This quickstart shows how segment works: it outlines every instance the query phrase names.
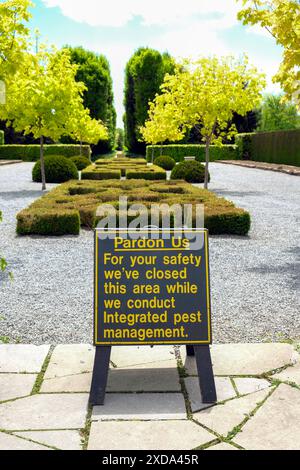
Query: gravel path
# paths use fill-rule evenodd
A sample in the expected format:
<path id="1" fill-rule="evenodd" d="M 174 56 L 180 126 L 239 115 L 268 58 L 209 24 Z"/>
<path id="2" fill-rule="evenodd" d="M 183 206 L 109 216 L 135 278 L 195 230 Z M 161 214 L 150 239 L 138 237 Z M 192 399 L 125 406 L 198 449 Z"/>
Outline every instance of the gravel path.
<path id="1" fill-rule="evenodd" d="M 228 236 L 211 237 L 210 247 L 214 337 L 214 342 L 257 342 L 267 340 L 279 341 L 285 338 L 300 339 L 299 281 L 300 277 L 299 260 L 300 185 L 297 177 L 276 173 L 217 164 L 211 164 L 212 181 L 211 189 L 251 212 L 253 223 L 249 237 L 244 238 Z M 13 341 L 56 344 L 63 343 L 92 342 L 93 232 L 82 231 L 80 237 L 17 237 L 15 233 L 15 214 L 41 195 L 40 186 L 31 182 L 31 164 L 24 163 L 0 168 L 0 207 L 3 211 L 4 221 L 0 226 L 0 253 L 5 254 L 15 278 L 11 284 L 7 275 L 0 274 L 0 336 L 7 336 Z"/>

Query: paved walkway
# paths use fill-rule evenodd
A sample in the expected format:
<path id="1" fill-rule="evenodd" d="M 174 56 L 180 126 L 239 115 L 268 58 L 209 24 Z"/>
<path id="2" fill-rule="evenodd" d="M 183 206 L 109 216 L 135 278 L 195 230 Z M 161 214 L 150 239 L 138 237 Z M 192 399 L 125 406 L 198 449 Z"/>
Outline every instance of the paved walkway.
<path id="1" fill-rule="evenodd" d="M 296 351 L 296 345 L 263 343 L 265 344 L 238 344 L 216 345 L 211 348 L 218 396 L 218 405 L 208 408 L 201 403 L 194 358 L 186 358 L 184 349 L 164 347 L 137 347 L 113 348 L 112 360 L 105 406 L 88 409 L 88 396 L 94 352 L 93 347 L 86 345 L 60 345 L 55 347 L 26 345 L 0 345 L 0 450 L 8 449 L 115 450 L 181 450 L 204 449 L 213 450 L 266 449 L 300 449 L 300 356 Z"/>

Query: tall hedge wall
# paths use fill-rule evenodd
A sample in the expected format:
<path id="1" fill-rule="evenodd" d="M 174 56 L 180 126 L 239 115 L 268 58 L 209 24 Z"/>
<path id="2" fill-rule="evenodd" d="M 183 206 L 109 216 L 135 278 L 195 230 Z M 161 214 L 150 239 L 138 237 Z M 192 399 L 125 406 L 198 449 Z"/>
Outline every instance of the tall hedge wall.
<path id="1" fill-rule="evenodd" d="M 71 61 L 79 66 L 76 76 L 76 81 L 82 81 L 88 88 L 84 93 L 84 106 L 89 109 L 92 117 L 98 120 L 102 120 L 108 129 L 109 139 L 106 141 L 101 141 L 95 148 L 94 154 L 111 152 L 115 145 L 116 119 L 116 113 L 114 103 L 113 84 L 111 74 L 110 65 L 106 57 L 102 54 L 98 54 L 92 51 L 86 50 L 82 47 L 74 47 L 66 46 L 71 54 Z"/>
<path id="2" fill-rule="evenodd" d="M 153 101 L 156 94 L 160 92 L 160 87 L 163 82 L 166 73 L 173 73 L 174 69 L 174 61 L 168 53 L 161 53 L 155 50 L 148 48 L 140 48 L 132 56 L 126 66 L 125 75 L 125 90 L 124 94 L 125 114 L 124 118 L 125 132 L 125 144 L 129 152 L 145 155 L 146 144 L 140 141 L 139 127 L 143 126 L 148 117 L 149 101 Z"/>
<path id="3" fill-rule="evenodd" d="M 263 162 L 289 165 L 300 166 L 300 129 L 294 130 L 254 133 L 252 134 L 240 134 L 236 136 L 238 159 L 244 159 Z"/>
<path id="4" fill-rule="evenodd" d="M 0 145 L 4 145 L 4 131 L 0 130 Z"/>
<path id="5" fill-rule="evenodd" d="M 161 155 L 166 155 L 171 157 L 178 162 L 183 161 L 185 156 L 194 156 L 198 161 L 203 162 L 205 161 L 205 145 L 165 145 L 161 146 L 148 146 L 146 152 L 147 160 L 151 162 L 153 153 L 155 158 Z M 237 159 L 236 145 L 225 145 L 222 147 L 220 147 L 213 145 L 210 148 L 210 161 L 221 160 L 233 160 Z M 153 148 L 154 152 L 151 152 Z"/>
<path id="6" fill-rule="evenodd" d="M 37 161 L 40 157 L 40 145 L 2 145 L 0 148 L 0 159 L 11 160 L 22 160 L 25 162 L 33 162 Z M 45 145 L 44 150 L 45 156 L 50 155 L 60 155 L 68 158 L 80 155 L 80 145 L 63 145 Z M 91 152 L 89 144 L 82 147 L 82 155 L 90 159 Z"/>

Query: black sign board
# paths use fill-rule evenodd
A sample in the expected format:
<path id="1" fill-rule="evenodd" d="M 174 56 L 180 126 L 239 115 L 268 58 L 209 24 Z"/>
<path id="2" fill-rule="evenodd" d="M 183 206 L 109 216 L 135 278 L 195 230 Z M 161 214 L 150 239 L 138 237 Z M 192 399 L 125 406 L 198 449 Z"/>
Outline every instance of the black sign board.
<path id="1" fill-rule="evenodd" d="M 104 400 L 111 346 L 138 345 L 153 345 L 182 344 L 187 345 L 188 355 L 196 355 L 199 374 L 208 384 L 208 388 L 201 384 L 203 399 L 210 403 L 216 400 L 209 346 L 212 342 L 211 325 L 208 230 L 186 230 L 181 229 L 159 230 L 148 229 L 142 230 L 125 230 L 105 231 L 98 229 L 95 232 L 94 340 L 96 354 L 92 388 L 90 400 L 92 404 L 103 404 Z"/>
<path id="2" fill-rule="evenodd" d="M 181 230 L 169 232 L 152 231 L 150 239 L 147 230 L 138 232 L 138 238 L 131 236 L 137 233 L 123 230 L 117 232 L 113 238 L 103 238 L 101 232 L 96 231 L 95 270 L 95 345 L 192 344 L 211 344 L 210 292 L 209 279 L 208 238 L 207 230 L 185 232 Z"/>

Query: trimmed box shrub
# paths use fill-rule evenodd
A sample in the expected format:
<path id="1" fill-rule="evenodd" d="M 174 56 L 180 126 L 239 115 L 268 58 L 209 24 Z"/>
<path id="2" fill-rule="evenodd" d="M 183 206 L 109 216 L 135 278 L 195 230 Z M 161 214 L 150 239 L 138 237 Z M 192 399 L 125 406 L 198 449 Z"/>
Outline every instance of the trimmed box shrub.
<path id="1" fill-rule="evenodd" d="M 90 166 L 83 170 L 81 174 L 81 179 L 84 180 L 99 180 L 116 179 L 120 179 L 121 177 L 121 172 L 120 170 L 112 169 L 108 167 L 101 167 L 103 166 L 98 167 L 94 165 L 90 165 Z"/>
<path id="2" fill-rule="evenodd" d="M 34 162 L 40 159 L 40 145 L 5 145 L 0 147 L 0 159 L 11 160 L 22 160 L 25 162 Z M 80 155 L 80 145 L 72 145 L 54 144 L 52 145 L 44 145 L 44 155 L 47 156 L 52 155 L 59 156 L 57 155 L 67 158 Z M 91 150 L 89 145 L 84 145 L 82 148 L 82 156 L 90 159 L 91 154 Z"/>
<path id="3" fill-rule="evenodd" d="M 149 146 L 147 148 L 146 153 L 146 157 L 148 162 L 152 162 L 152 148 L 153 150 L 154 158 L 161 156 L 169 156 L 177 162 L 184 161 L 184 157 L 189 156 L 194 156 L 196 160 L 201 162 L 205 162 L 205 145 L 198 145 L 194 144 L 184 145 L 177 144 L 177 145 Z M 236 145 L 225 145 L 221 147 L 214 145 L 210 145 L 210 160 L 211 162 L 219 160 L 237 160 L 237 149 Z"/>
<path id="4" fill-rule="evenodd" d="M 196 204 L 204 204 L 205 222 L 205 227 L 209 229 L 211 235 L 220 234 L 246 235 L 250 228 L 251 220 L 248 212 L 238 208 L 231 202 L 209 191 L 195 187 L 183 181 L 162 181 L 136 180 L 124 181 L 110 180 L 108 181 L 70 181 L 59 186 L 31 204 L 30 207 L 20 212 L 17 217 L 17 232 L 21 235 L 31 234 L 54 235 L 77 234 L 79 230 L 79 225 L 92 229 L 100 219 L 96 215 L 97 208 L 102 204 L 108 204 L 116 208 L 118 221 L 120 214 L 118 209 L 119 197 L 126 195 L 130 204 L 144 204 L 147 212 L 149 224 L 151 222 L 150 211 L 152 203 L 161 203 L 170 205 L 177 204 L 193 204 L 193 223 L 195 227 Z M 128 210 L 128 216 L 129 222 L 135 216 Z M 162 225 L 162 214 L 160 214 L 160 225 Z"/>
<path id="5" fill-rule="evenodd" d="M 35 211 L 26 210 L 17 216 L 17 233 L 20 235 L 27 235 L 31 234 L 59 236 L 66 235 L 79 235 L 80 231 L 80 216 L 78 210 L 66 210 L 59 208 L 55 208 L 51 209 L 50 207 L 46 209 L 38 209 Z"/>
<path id="6" fill-rule="evenodd" d="M 81 171 L 88 167 L 91 163 L 90 160 L 85 157 L 81 156 L 75 156 L 70 158 L 70 160 L 74 163 L 77 168 L 78 171 Z"/>
<path id="7" fill-rule="evenodd" d="M 142 167 L 134 169 L 130 169 L 126 171 L 126 178 L 129 180 L 133 179 L 154 180 L 166 180 L 167 178 L 167 174 L 165 170 L 159 167 L 152 165 L 154 166 L 150 166 Z"/>
<path id="8" fill-rule="evenodd" d="M 238 154 L 238 159 L 243 160 L 241 159 L 270 163 L 300 166 L 300 129 L 296 130 L 279 131 L 269 132 L 262 132 L 249 134 L 238 134 L 236 137 L 237 150 Z"/>
<path id="9" fill-rule="evenodd" d="M 172 158 L 168 156 L 160 156 L 155 159 L 154 162 L 155 165 L 160 167 L 166 170 L 167 171 L 172 171 L 176 164 L 175 160 Z"/>
<path id="10" fill-rule="evenodd" d="M 205 179 L 205 166 L 200 163 L 201 162 L 195 161 L 184 161 L 175 166 L 171 174 L 171 180 L 175 180 L 179 179 L 187 181 L 187 182 L 196 184 L 199 183 L 204 183 Z M 209 182 L 210 180 L 210 174 L 209 176 Z"/>
<path id="11" fill-rule="evenodd" d="M 0 130 L 0 145 L 4 145 L 5 141 L 4 136 L 4 131 Z"/>
<path id="12" fill-rule="evenodd" d="M 44 158 L 45 162 L 45 167 L 46 181 L 49 183 L 60 183 L 68 181 L 72 179 L 78 179 L 79 176 L 77 168 L 71 160 L 61 156 L 48 156 Z M 37 161 L 32 171 L 32 178 L 34 182 L 42 182 L 41 169 L 41 162 Z"/>

